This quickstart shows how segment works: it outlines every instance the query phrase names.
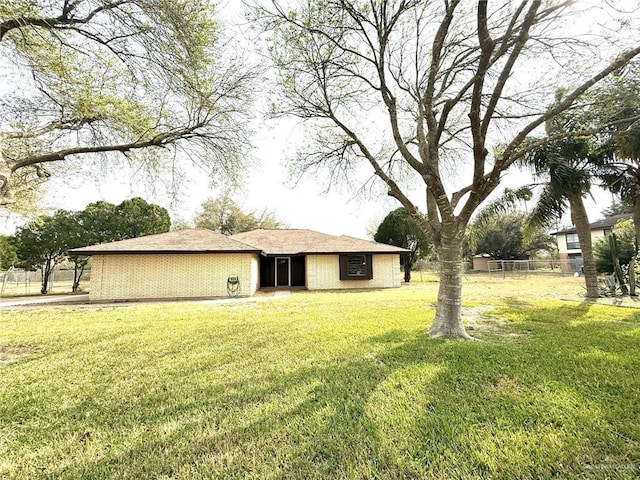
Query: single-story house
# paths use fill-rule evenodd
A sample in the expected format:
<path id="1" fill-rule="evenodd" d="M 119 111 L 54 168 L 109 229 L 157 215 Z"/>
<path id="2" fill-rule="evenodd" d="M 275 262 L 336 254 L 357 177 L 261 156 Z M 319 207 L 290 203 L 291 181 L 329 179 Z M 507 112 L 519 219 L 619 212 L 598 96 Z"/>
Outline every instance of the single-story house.
<path id="1" fill-rule="evenodd" d="M 408 251 L 397 247 L 347 236 L 334 236 L 309 230 L 293 229 L 258 230 L 227 236 L 203 228 L 177 231 L 73 249 L 72 254 L 93 256 L 90 284 L 90 301 L 172 298 L 199 298 L 227 296 L 229 277 L 235 277 L 239 281 L 240 295 L 251 296 L 259 289 L 300 287 L 310 290 L 400 287 L 402 278 L 399 257 Z"/>
<path id="2" fill-rule="evenodd" d="M 558 249 L 561 270 L 565 273 L 580 272 L 583 266 L 583 261 L 582 252 L 576 228 L 574 226 L 550 233 L 556 237 Z M 593 244 L 599 240 L 604 238 L 611 233 L 613 227 L 617 223 L 621 221 L 632 219 L 633 214 L 621 214 L 602 219 L 590 224 L 591 238 Z"/>

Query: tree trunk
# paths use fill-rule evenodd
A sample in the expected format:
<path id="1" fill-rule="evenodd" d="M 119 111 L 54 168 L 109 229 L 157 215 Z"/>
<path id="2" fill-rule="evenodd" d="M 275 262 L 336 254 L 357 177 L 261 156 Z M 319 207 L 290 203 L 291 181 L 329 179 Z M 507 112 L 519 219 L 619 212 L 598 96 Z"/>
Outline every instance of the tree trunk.
<path id="1" fill-rule="evenodd" d="M 79 289 L 79 284 L 84 271 L 84 266 L 80 267 L 78 263 L 79 262 L 74 262 L 74 275 L 72 287 L 72 292 L 74 293 L 78 291 Z"/>
<path id="2" fill-rule="evenodd" d="M 462 263 L 462 235 L 456 234 L 448 236 L 443 236 L 438 251 L 440 266 L 440 280 L 435 319 L 429 330 L 429 335 L 434 338 L 442 337 L 449 338 L 460 338 L 471 339 L 472 337 L 467 334 L 461 320 Z"/>
<path id="3" fill-rule="evenodd" d="M 405 259 L 404 270 L 404 282 L 409 283 L 411 279 L 411 264 L 408 259 L 409 258 Z"/>
<path id="4" fill-rule="evenodd" d="M 634 240 L 634 255 L 629 265 L 629 281 L 630 295 L 635 295 L 635 267 L 637 263 L 639 255 L 638 247 L 640 244 L 640 178 L 637 173 L 639 173 L 636 169 L 636 174 L 634 177 L 634 182 L 632 202 L 633 210 L 633 217 L 635 237 Z M 632 275 L 633 277 L 633 284 L 632 281 Z"/>
<path id="5" fill-rule="evenodd" d="M 42 273 L 41 294 L 47 294 L 49 287 L 49 280 L 53 267 L 51 260 L 46 260 L 42 268 Z"/>
<path id="6" fill-rule="evenodd" d="M 637 243 L 634 249 L 634 254 L 632 257 L 628 266 L 629 291 L 629 296 L 636 296 L 636 278 L 635 271 L 637 260 L 637 253 L 638 255 L 637 247 Z"/>
<path id="7" fill-rule="evenodd" d="M 599 298 L 599 292 L 597 278 L 597 273 L 593 253 L 591 234 L 587 213 L 581 196 L 574 196 L 569 198 L 571 213 L 571 219 L 576 228 L 582 253 L 583 261 L 583 266 L 586 288 L 586 298 Z"/>

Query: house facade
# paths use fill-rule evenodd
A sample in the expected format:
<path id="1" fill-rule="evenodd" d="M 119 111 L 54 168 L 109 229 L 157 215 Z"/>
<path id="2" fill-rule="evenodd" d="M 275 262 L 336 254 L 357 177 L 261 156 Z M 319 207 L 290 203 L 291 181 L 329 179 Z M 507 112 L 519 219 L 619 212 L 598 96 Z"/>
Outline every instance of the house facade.
<path id="1" fill-rule="evenodd" d="M 561 270 L 565 273 L 582 272 L 583 260 L 582 252 L 576 228 L 571 227 L 550 233 L 556 237 L 558 249 Z M 612 232 L 613 227 L 617 223 L 625 220 L 632 219 L 632 214 L 622 214 L 603 219 L 590 224 L 591 238 L 593 244 L 603 239 Z"/>
<path id="2" fill-rule="evenodd" d="M 297 287 L 312 290 L 400 287 L 402 278 L 399 257 L 405 249 L 346 236 L 338 237 L 308 230 L 257 230 L 227 237 L 208 230 L 197 229 L 179 231 L 75 249 L 69 253 L 92 256 L 92 271 L 90 283 L 90 301 L 151 299 L 167 299 L 220 297 L 228 294 L 228 279 L 233 276 L 239 283 L 239 295 L 251 296 L 260 288 L 286 288 Z"/>

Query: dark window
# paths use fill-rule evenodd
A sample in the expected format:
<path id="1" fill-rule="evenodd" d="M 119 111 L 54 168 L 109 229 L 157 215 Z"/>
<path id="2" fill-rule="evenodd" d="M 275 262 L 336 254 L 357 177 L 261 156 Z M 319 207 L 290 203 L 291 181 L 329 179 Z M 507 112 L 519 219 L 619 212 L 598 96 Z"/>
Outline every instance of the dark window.
<path id="1" fill-rule="evenodd" d="M 567 249 L 571 250 L 572 249 L 580 249 L 580 245 L 579 240 L 577 233 L 568 233 L 570 234 L 566 234 L 566 241 Z"/>
<path id="2" fill-rule="evenodd" d="M 347 276 L 351 277 L 353 276 L 360 277 L 364 277 L 366 274 L 366 264 L 365 255 L 349 255 L 347 258 Z"/>
<path id="3" fill-rule="evenodd" d="M 266 257 L 260 256 L 260 287 L 275 287 L 275 258 L 271 257 Z"/>
<path id="4" fill-rule="evenodd" d="M 346 254 L 339 257 L 340 263 L 340 279 L 345 280 L 372 279 L 373 277 L 372 260 L 372 254 Z"/>
<path id="5" fill-rule="evenodd" d="M 291 256 L 291 286 L 305 286 L 306 279 L 305 268 L 305 256 Z"/>

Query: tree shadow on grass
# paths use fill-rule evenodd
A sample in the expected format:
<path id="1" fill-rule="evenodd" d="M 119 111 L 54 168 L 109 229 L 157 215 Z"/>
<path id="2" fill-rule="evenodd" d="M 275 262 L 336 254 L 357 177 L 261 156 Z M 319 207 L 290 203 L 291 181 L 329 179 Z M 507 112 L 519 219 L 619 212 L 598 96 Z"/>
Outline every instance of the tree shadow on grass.
<path id="1" fill-rule="evenodd" d="M 630 405 L 640 386 L 631 369 L 638 367 L 637 340 L 627 334 L 638 325 L 637 316 L 588 323 L 591 305 L 564 305 L 534 309 L 521 302 L 506 307 L 517 320 L 500 327 L 509 332 L 533 331 L 520 341 L 454 342 L 428 339 L 420 330 L 391 329 L 360 341 L 359 354 L 335 357 L 321 363 L 301 358 L 298 367 L 259 369 L 239 380 L 229 380 L 217 373 L 218 361 L 184 365 L 171 373 L 172 383 L 157 385 L 135 406 L 126 399 L 103 399 L 104 409 L 62 435 L 64 452 L 57 467 L 47 467 L 42 476 L 77 478 L 473 478 L 545 478 L 602 473 L 598 466 L 607 465 L 625 478 L 639 456 L 633 446 L 640 422 L 639 404 Z M 96 404 L 87 400 L 61 413 L 69 419 L 79 419 Z"/>

